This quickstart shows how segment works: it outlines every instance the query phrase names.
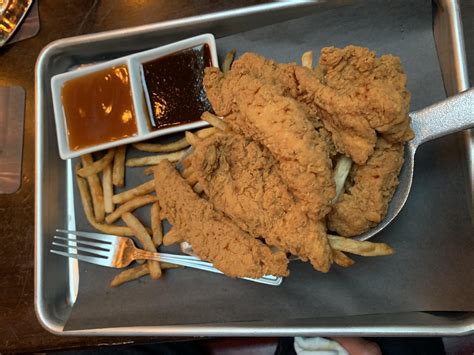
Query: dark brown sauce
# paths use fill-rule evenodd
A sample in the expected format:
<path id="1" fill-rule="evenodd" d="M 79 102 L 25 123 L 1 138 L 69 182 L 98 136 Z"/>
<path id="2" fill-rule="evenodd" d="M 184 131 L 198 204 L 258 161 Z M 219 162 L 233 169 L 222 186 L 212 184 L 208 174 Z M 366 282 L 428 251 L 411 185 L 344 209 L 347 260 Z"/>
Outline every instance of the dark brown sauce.
<path id="1" fill-rule="evenodd" d="M 212 66 L 211 55 L 208 45 L 204 44 L 162 57 L 143 64 L 143 73 L 151 112 L 156 125 L 151 129 L 158 129 L 198 121 L 202 113 L 206 111 L 212 111 L 211 105 L 207 98 L 203 85 L 204 68 Z"/>
<path id="2" fill-rule="evenodd" d="M 108 142 L 135 135 L 138 131 L 132 102 L 131 89 L 129 81 L 129 74 L 125 65 L 106 69 L 67 81 L 62 88 L 62 99 L 66 120 L 68 139 L 70 149 L 75 150 Z"/>

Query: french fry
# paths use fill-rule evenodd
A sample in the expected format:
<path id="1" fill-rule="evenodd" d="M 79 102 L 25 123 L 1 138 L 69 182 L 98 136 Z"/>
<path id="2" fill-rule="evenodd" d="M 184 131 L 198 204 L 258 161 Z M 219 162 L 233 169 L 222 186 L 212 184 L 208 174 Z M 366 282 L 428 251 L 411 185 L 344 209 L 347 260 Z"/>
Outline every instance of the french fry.
<path id="1" fill-rule="evenodd" d="M 86 158 L 88 163 L 78 170 L 77 174 L 83 177 L 88 177 L 97 174 L 103 170 L 110 165 L 114 157 L 115 153 L 115 149 L 109 149 L 107 153 L 100 159 L 94 162 L 93 162 L 90 154 L 86 154 L 91 158 Z"/>
<path id="2" fill-rule="evenodd" d="M 216 133 L 217 129 L 214 127 L 209 127 L 197 131 L 194 133 L 196 136 L 202 139 L 209 137 Z"/>
<path id="3" fill-rule="evenodd" d="M 348 267 L 352 266 L 355 262 L 350 258 L 342 252 L 337 250 L 333 250 L 333 261 L 338 265 L 342 267 Z"/>
<path id="4" fill-rule="evenodd" d="M 140 143 L 133 144 L 133 147 L 141 151 L 156 153 L 160 153 L 173 152 L 186 148 L 190 145 L 185 138 L 181 139 L 171 143 L 165 144 Z"/>
<path id="5" fill-rule="evenodd" d="M 151 213 L 150 211 L 151 217 L 152 241 L 157 249 L 162 243 L 163 239 L 163 233 L 161 220 L 160 215 L 160 207 L 159 202 L 155 202 L 151 207 Z"/>
<path id="6" fill-rule="evenodd" d="M 145 251 L 155 252 L 157 251 L 153 243 L 151 238 L 146 229 L 141 223 L 134 215 L 129 212 L 125 212 L 121 217 L 124 222 L 131 228 L 134 233 L 134 236 L 139 240 L 143 247 Z M 148 265 L 150 270 L 150 274 L 153 279 L 159 279 L 161 276 L 161 269 L 159 263 L 160 262 L 148 260 Z"/>
<path id="7" fill-rule="evenodd" d="M 166 262 L 160 262 L 160 266 L 162 270 L 171 269 L 185 268 L 184 267 L 184 266 Z"/>
<path id="8" fill-rule="evenodd" d="M 334 177 L 336 188 L 336 195 L 332 201 L 333 204 L 336 203 L 342 193 L 343 193 L 344 189 L 345 182 L 350 171 L 352 166 L 352 162 L 351 158 L 345 156 L 341 156 L 337 161 L 334 171 Z"/>
<path id="9" fill-rule="evenodd" d="M 150 165 L 156 165 L 163 160 L 168 160 L 171 162 L 175 162 L 179 160 L 183 157 L 187 150 L 182 150 L 176 152 L 163 154 L 159 155 L 149 156 L 137 158 L 132 158 L 126 161 L 126 166 L 130 167 L 134 167 Z"/>
<path id="10" fill-rule="evenodd" d="M 76 174 L 76 179 L 80 195 L 85 216 L 89 223 L 96 229 L 104 233 L 109 234 L 121 236 L 133 236 L 132 230 L 128 227 L 116 226 L 108 225 L 96 222 L 93 211 L 91 195 L 90 195 L 87 181 L 83 178 Z M 79 163 L 76 166 L 76 171 L 80 168 Z"/>
<path id="11" fill-rule="evenodd" d="M 184 179 L 188 182 L 189 185 L 194 186 L 198 181 L 197 175 L 193 172 L 190 175 Z"/>
<path id="12" fill-rule="evenodd" d="M 110 287 L 117 287 L 126 282 L 135 280 L 149 274 L 150 273 L 148 264 L 142 264 L 126 270 L 121 272 L 117 275 L 114 278 L 111 282 Z M 162 270 L 169 269 L 183 268 L 182 266 L 165 262 L 160 262 L 160 266 Z"/>
<path id="13" fill-rule="evenodd" d="M 183 241 L 184 240 L 180 234 L 174 229 L 171 229 L 164 235 L 163 240 L 163 245 L 168 246 L 173 244 L 177 244 Z"/>
<path id="14" fill-rule="evenodd" d="M 111 287 L 117 287 L 126 282 L 130 281 L 135 280 L 149 274 L 150 272 L 148 266 L 148 264 L 143 264 L 128 269 L 121 272 L 114 277 L 110 284 Z"/>
<path id="15" fill-rule="evenodd" d="M 116 148 L 116 150 L 113 163 L 113 185 L 119 187 L 123 187 L 124 185 L 125 173 L 125 161 L 127 145 L 123 145 Z"/>
<path id="16" fill-rule="evenodd" d="M 94 174 L 87 177 L 87 179 L 92 197 L 92 201 L 94 212 L 95 220 L 98 222 L 102 222 L 105 216 L 104 197 L 100 180 L 97 174 Z M 83 165 L 83 167 L 87 167 L 93 164 L 93 159 L 91 154 L 86 154 L 81 156 L 81 160 Z M 77 174 L 80 169 L 75 173 Z"/>
<path id="17" fill-rule="evenodd" d="M 211 113 L 206 111 L 201 115 L 201 119 L 208 122 L 210 124 L 214 127 L 220 130 L 224 131 L 227 129 L 227 125 L 222 119 L 215 115 Z"/>
<path id="18" fill-rule="evenodd" d="M 154 180 L 151 180 L 145 183 L 144 183 L 126 191 L 113 195 L 112 200 L 113 204 L 122 204 L 138 196 L 145 195 L 150 193 L 154 191 Z"/>
<path id="19" fill-rule="evenodd" d="M 194 171 L 192 167 L 190 166 L 186 168 L 185 168 L 182 173 L 182 177 L 186 179 L 187 178 L 193 174 L 194 174 Z"/>
<path id="20" fill-rule="evenodd" d="M 105 219 L 108 224 L 112 224 L 121 217 L 124 213 L 133 211 L 134 210 L 145 205 L 150 204 L 157 201 L 157 197 L 152 195 L 141 195 L 143 196 L 138 196 L 128 201 L 120 206 L 112 213 L 108 215 Z"/>
<path id="21" fill-rule="evenodd" d="M 337 236 L 331 235 L 327 235 L 332 249 L 337 250 L 348 253 L 364 256 L 379 256 L 392 255 L 395 250 L 388 245 L 384 243 L 376 243 L 365 241 L 361 241 L 353 239 Z"/>
<path id="22" fill-rule="evenodd" d="M 154 174 L 154 169 L 158 166 L 156 165 L 151 165 L 153 166 L 148 166 L 150 167 L 145 168 L 143 172 L 145 176 L 149 176 Z"/>
<path id="23" fill-rule="evenodd" d="M 229 71 L 230 71 L 232 64 L 233 63 L 236 51 L 236 49 L 232 49 L 232 50 L 228 52 L 223 62 L 222 67 L 222 71 L 224 75 Z"/>
<path id="24" fill-rule="evenodd" d="M 197 183 L 193 186 L 193 188 L 194 192 L 199 195 L 202 193 L 203 193 L 203 188 L 199 182 Z"/>
<path id="25" fill-rule="evenodd" d="M 112 164 L 109 164 L 108 166 L 104 168 L 102 175 L 102 185 L 104 196 L 104 202 L 105 212 L 108 213 L 112 213 L 114 209 L 114 204 L 112 199 L 113 195 L 112 172 Z"/>
<path id="26" fill-rule="evenodd" d="M 189 144 L 193 146 L 197 145 L 200 141 L 201 139 L 194 134 L 194 133 L 187 131 L 185 133 L 185 137 L 189 143 Z"/>
<path id="27" fill-rule="evenodd" d="M 313 65 L 313 52 L 311 51 L 306 51 L 308 52 L 304 52 L 301 58 L 303 68 L 304 67 L 308 67 L 306 68 L 312 69 Z"/>

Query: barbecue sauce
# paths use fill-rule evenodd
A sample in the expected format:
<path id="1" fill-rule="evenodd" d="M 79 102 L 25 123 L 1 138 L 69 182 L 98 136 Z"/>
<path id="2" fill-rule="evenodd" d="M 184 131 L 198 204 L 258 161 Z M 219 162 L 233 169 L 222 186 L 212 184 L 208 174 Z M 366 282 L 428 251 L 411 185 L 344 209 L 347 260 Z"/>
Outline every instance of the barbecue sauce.
<path id="1" fill-rule="evenodd" d="M 143 64 L 142 73 L 146 90 L 146 98 L 150 113 L 154 121 L 151 128 L 153 130 L 199 121 L 202 113 L 206 111 L 212 111 L 211 105 L 207 98 L 203 85 L 204 68 L 212 66 L 209 45 L 205 44 L 174 53 Z"/>

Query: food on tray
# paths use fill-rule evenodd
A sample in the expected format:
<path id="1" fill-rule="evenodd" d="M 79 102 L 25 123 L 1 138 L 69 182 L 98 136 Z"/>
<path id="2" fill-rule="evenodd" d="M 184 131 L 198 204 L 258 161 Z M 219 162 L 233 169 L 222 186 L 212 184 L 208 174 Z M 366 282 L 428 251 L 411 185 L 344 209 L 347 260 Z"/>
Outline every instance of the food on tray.
<path id="1" fill-rule="evenodd" d="M 149 165 L 157 165 L 160 161 L 165 160 L 176 162 L 180 160 L 185 154 L 185 149 L 180 151 L 163 154 L 152 156 L 148 156 L 136 158 L 132 158 L 126 161 L 126 166 L 133 167 Z"/>
<path id="2" fill-rule="evenodd" d="M 116 276 L 113 279 L 110 284 L 111 287 L 117 287 L 126 282 L 135 280 L 140 278 L 146 275 L 150 274 L 149 264 L 145 263 L 134 267 L 131 267 L 121 272 Z M 181 268 L 181 266 L 165 262 L 160 262 L 160 268 L 163 270 L 168 269 L 172 269 Z"/>
<path id="3" fill-rule="evenodd" d="M 127 146 L 120 146 L 115 149 L 116 150 L 114 158 L 112 170 L 113 173 L 112 177 L 113 185 L 119 187 L 124 187 L 125 165 L 126 152 Z"/>
<path id="4" fill-rule="evenodd" d="M 234 62 L 235 52 L 228 53 L 222 71 L 211 67 L 205 70 L 204 84 L 208 98 L 217 116 L 209 111 L 200 116 L 214 127 L 186 133 L 185 137 L 169 144 L 145 143 L 133 144 L 137 150 L 156 154 L 125 159 L 125 146 L 110 150 L 95 161 L 90 154 L 82 157 L 82 168 L 76 167 L 77 179 L 86 217 L 93 227 L 106 233 L 137 237 L 146 250 L 154 251 L 162 244 L 169 245 L 185 241 L 190 243 L 195 254 L 231 277 L 260 277 L 267 274 L 287 276 L 289 255 L 311 263 L 316 270 L 327 272 L 333 263 L 345 267 L 351 266 L 354 262 L 346 253 L 364 256 L 391 255 L 394 250 L 386 244 L 348 239 L 372 228 L 384 218 L 398 182 L 398 177 L 403 161 L 403 143 L 413 137 L 408 114 L 410 96 L 406 88 L 406 78 L 398 58 L 388 55 L 378 57 L 366 48 L 350 46 L 342 49 L 324 48 L 319 63 L 313 70 L 313 55 L 310 51 L 302 54 L 302 65 L 278 63 L 253 53 L 246 53 Z M 120 273 L 111 283 L 113 287 L 148 274 L 157 279 L 167 264 L 148 262 Z M 147 165 L 144 175 L 154 174 L 154 179 L 112 195 L 113 186 L 124 186 L 125 166 L 131 169 Z M 131 212 L 136 208 L 150 205 L 151 229 L 147 229 Z M 162 219 L 167 219 L 172 225 L 171 229 L 163 236 Z M 127 227 L 111 225 L 120 218 L 126 222 Z M 104 219 L 104 202 L 108 214 Z M 99 174 L 104 182 L 100 186 Z"/>
<path id="5" fill-rule="evenodd" d="M 137 135 L 137 126 L 132 101 L 132 97 L 128 71 L 126 66 L 122 65 L 103 70 L 66 81 L 61 90 L 61 98 L 64 109 L 69 146 L 71 150 L 75 150 L 117 140 L 126 137 Z"/>
<path id="6" fill-rule="evenodd" d="M 375 146 L 377 134 L 381 135 L 391 143 L 404 142 L 414 137 L 410 127 L 409 108 L 410 95 L 406 88 L 406 77 L 398 57 L 386 55 L 377 58 L 374 52 L 362 47 L 350 46 L 340 49 L 332 47 L 322 49 L 319 64 L 314 70 L 294 64 L 280 64 L 253 53 L 246 53 L 233 63 L 232 68 L 233 75 L 226 75 L 225 80 L 218 69 L 208 69 L 204 80 L 209 98 L 216 114 L 231 118 L 240 104 L 233 100 L 232 94 L 234 90 L 228 82 L 239 82 L 247 77 L 255 78 L 262 84 L 270 85 L 283 95 L 295 99 L 302 104 L 316 128 L 322 126 L 331 133 L 331 138 L 338 151 L 351 157 L 356 163 L 363 164 L 372 153 Z"/>
<path id="7" fill-rule="evenodd" d="M 152 195 L 141 195 L 143 196 L 138 196 L 130 200 L 121 205 L 105 218 L 105 221 L 109 224 L 113 223 L 121 217 L 124 213 L 132 211 L 138 208 L 146 205 L 151 204 L 157 201 L 157 197 Z"/>
<path id="8" fill-rule="evenodd" d="M 285 254 L 280 251 L 273 252 L 267 245 L 242 230 L 228 217 L 221 212 L 215 210 L 212 204 L 198 196 L 179 174 L 173 165 L 165 159 L 155 169 L 155 188 L 159 198 L 163 216 L 173 225 L 172 230 L 177 229 L 193 246 L 195 252 L 201 259 L 211 261 L 217 269 L 232 277 L 251 277 L 255 278 L 267 275 L 287 276 L 288 272 L 287 268 L 288 260 Z"/>
<path id="9" fill-rule="evenodd" d="M 113 193 L 112 170 L 112 165 L 110 164 L 103 169 L 102 180 L 102 185 L 104 197 L 104 205 L 105 213 L 112 213 L 114 210 Z"/>
<path id="10" fill-rule="evenodd" d="M 133 144 L 133 147 L 138 150 L 147 152 L 162 153 L 172 152 L 180 150 L 188 147 L 189 145 L 185 137 L 169 144 L 163 144 L 141 143 L 137 143 Z"/>
<path id="11" fill-rule="evenodd" d="M 403 145 L 399 143 L 391 144 L 387 142 L 384 138 L 378 137 L 374 152 L 364 165 L 355 165 L 352 170 L 349 180 L 346 184 L 346 190 L 332 207 L 327 219 L 329 229 L 343 236 L 351 237 L 356 236 L 364 232 L 377 225 L 385 217 L 389 203 L 393 195 L 398 184 L 398 176 L 404 161 L 403 157 L 404 149 Z"/>
<path id="12" fill-rule="evenodd" d="M 202 84 L 204 68 L 212 66 L 211 53 L 208 45 L 204 44 L 187 49 L 144 63 L 142 69 L 146 92 L 145 96 L 149 105 L 151 116 L 154 120 L 150 129 L 159 129 L 197 121 L 203 112 L 211 110 L 210 104 L 204 91 Z"/>
<path id="13" fill-rule="evenodd" d="M 294 197 L 283 178 L 279 175 L 278 162 L 266 147 L 239 134 L 222 132 L 200 141 L 193 146 L 194 151 L 189 158 L 193 172 L 205 193 L 216 209 L 230 217 L 234 223 L 254 237 L 263 237 L 268 244 L 300 257 L 304 261 L 309 260 L 317 270 L 327 271 L 331 263 L 331 249 L 328 243 L 324 224 L 319 220 L 310 218 L 305 211 L 305 205 Z"/>
<path id="14" fill-rule="evenodd" d="M 87 177 L 87 179 L 90 189 L 92 197 L 93 205 L 95 220 L 98 222 L 102 222 L 105 217 L 105 211 L 103 191 L 98 175 L 95 173 Z M 86 154 L 81 157 L 83 167 L 77 171 L 77 175 L 81 176 L 80 171 L 89 167 L 93 165 L 93 159 L 91 154 Z"/>
<path id="15" fill-rule="evenodd" d="M 112 197 L 112 199 L 113 203 L 118 204 L 124 203 L 138 196 L 148 194 L 154 191 L 154 180 L 150 180 L 147 182 L 130 189 L 117 194 Z"/>
<path id="16" fill-rule="evenodd" d="M 308 114 L 303 105 L 290 97 L 285 97 L 279 87 L 268 84 L 249 74 L 245 74 L 233 68 L 239 61 L 238 59 L 225 77 L 217 68 L 207 68 L 204 83 L 210 100 L 216 113 L 224 117 L 225 122 L 236 132 L 265 146 L 275 158 L 280 173 L 291 191 L 301 202 L 305 212 L 309 213 L 315 219 L 319 219 L 325 216 L 329 211 L 329 204 L 335 195 L 335 188 L 327 146 L 323 138 L 312 124 Z"/>
<path id="17" fill-rule="evenodd" d="M 153 242 L 151 237 L 146 229 L 143 225 L 134 215 L 129 212 L 126 212 L 121 215 L 122 219 L 133 232 L 135 237 L 137 238 L 143 247 L 144 250 L 152 252 L 156 252 L 157 250 Z M 161 270 L 159 261 L 148 260 L 147 263 L 149 267 L 150 275 L 153 279 L 157 279 L 161 277 Z"/>
<path id="18" fill-rule="evenodd" d="M 159 204 L 160 203 L 156 202 L 152 204 L 150 214 L 152 233 L 152 239 L 154 244 L 157 248 L 162 244 L 163 240 L 163 232 L 161 219 L 160 214 L 161 209 Z"/>

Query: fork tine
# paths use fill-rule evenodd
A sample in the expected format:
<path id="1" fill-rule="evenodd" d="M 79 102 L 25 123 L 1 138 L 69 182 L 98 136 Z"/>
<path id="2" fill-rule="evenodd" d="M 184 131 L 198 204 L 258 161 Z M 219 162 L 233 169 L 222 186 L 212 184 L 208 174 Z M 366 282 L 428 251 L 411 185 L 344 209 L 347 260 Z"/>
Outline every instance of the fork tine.
<path id="1" fill-rule="evenodd" d="M 67 244 L 63 244 L 55 242 L 54 242 L 51 244 L 57 246 L 61 247 L 70 248 L 96 255 L 97 256 L 102 256 L 109 257 L 109 255 L 112 254 L 108 251 L 103 251 L 91 248 L 90 248 L 75 246 Z"/>
<path id="2" fill-rule="evenodd" d="M 81 244 L 93 246 L 99 248 L 103 250 L 109 250 L 109 249 L 111 245 L 110 244 L 98 243 L 93 242 L 89 241 L 85 241 L 81 239 L 72 239 L 60 236 L 54 236 L 54 239 L 56 239 L 70 242 L 79 243 Z"/>
<path id="3" fill-rule="evenodd" d="M 121 238 L 120 237 L 111 235 L 96 233 L 88 232 L 84 232 L 67 230 L 57 229 L 56 232 L 59 232 L 73 235 L 80 236 L 100 241 L 104 243 L 112 244 L 112 243 L 116 242 L 117 238 Z"/>
<path id="4" fill-rule="evenodd" d="M 99 258 L 88 256 L 63 252 L 51 249 L 50 252 L 59 255 L 63 256 L 77 259 L 83 261 L 104 266 L 112 267 L 111 262 L 106 259 Z"/>

